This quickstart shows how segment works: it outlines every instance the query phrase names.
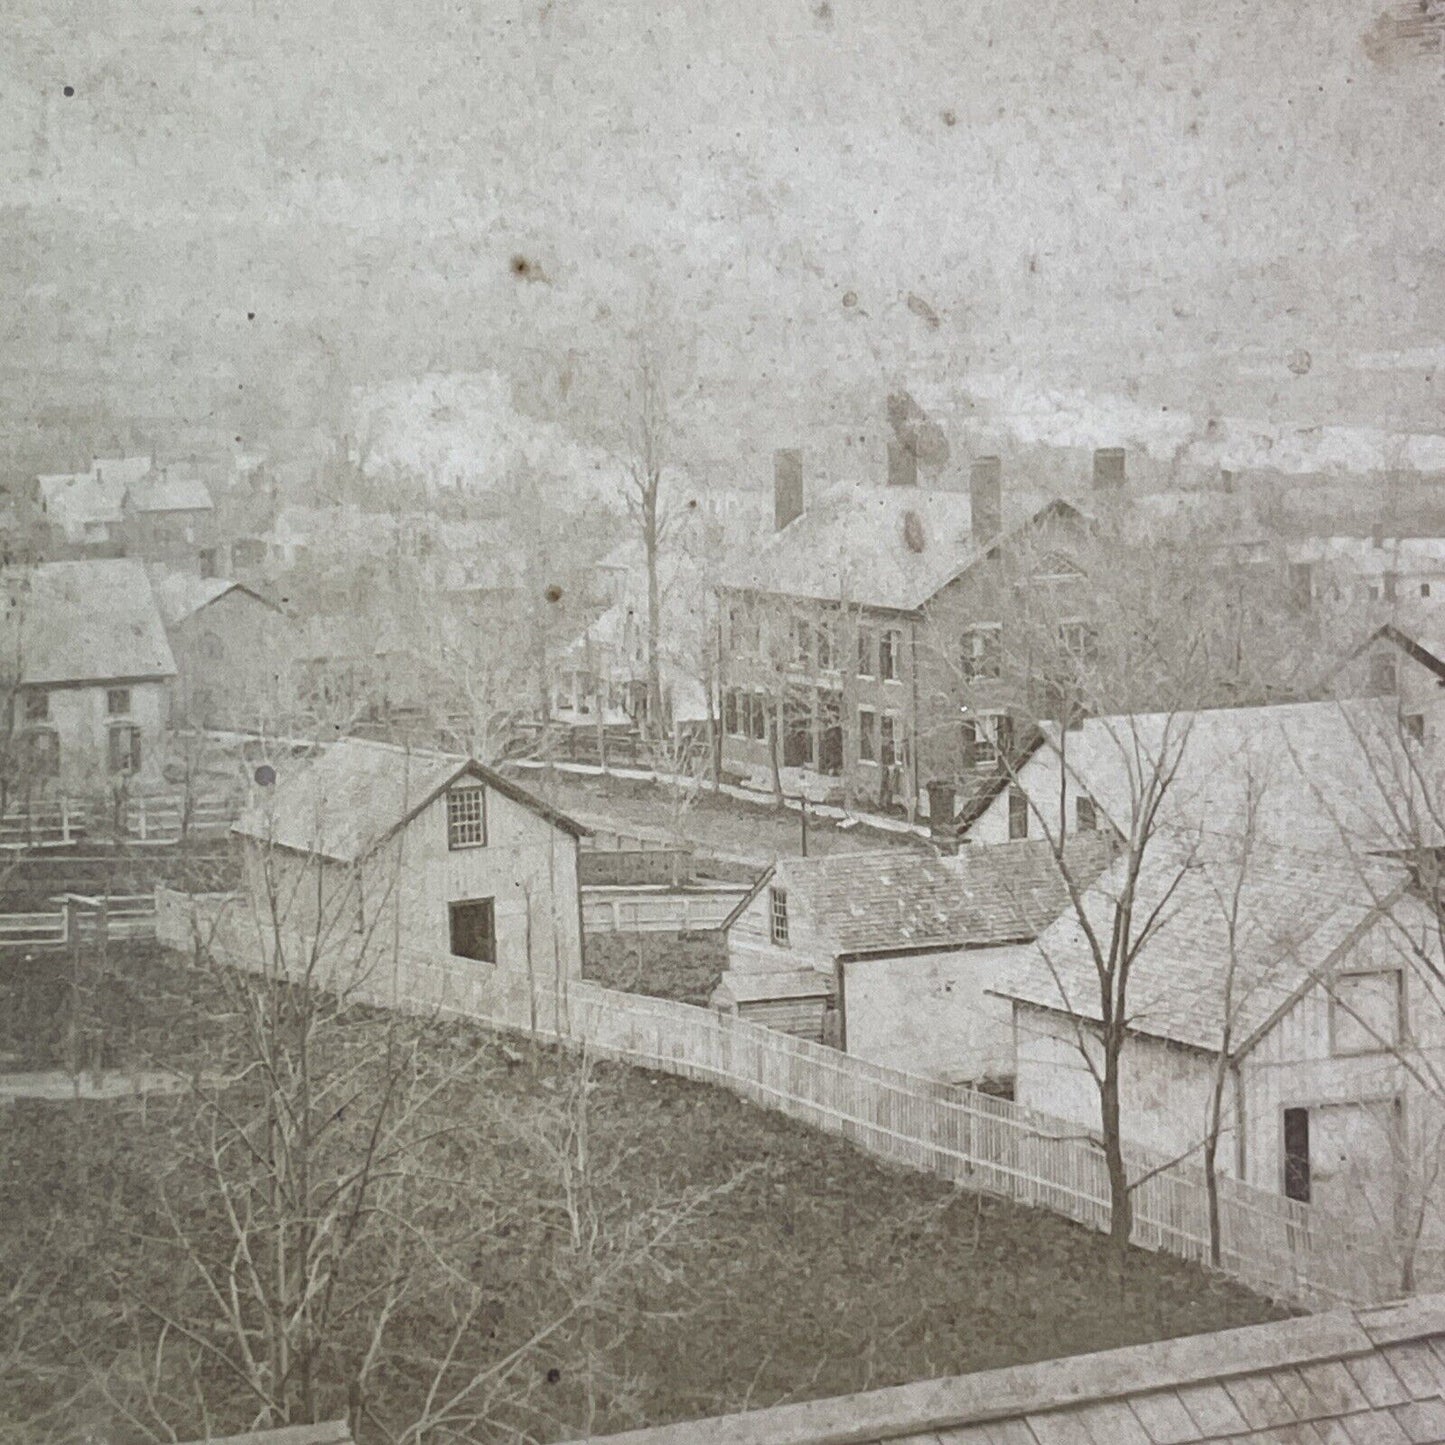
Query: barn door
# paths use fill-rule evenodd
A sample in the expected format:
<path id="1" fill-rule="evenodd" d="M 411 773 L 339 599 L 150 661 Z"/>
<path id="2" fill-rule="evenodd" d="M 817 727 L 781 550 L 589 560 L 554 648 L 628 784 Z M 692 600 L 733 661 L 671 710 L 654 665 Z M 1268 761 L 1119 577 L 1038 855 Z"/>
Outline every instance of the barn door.
<path id="1" fill-rule="evenodd" d="M 1403 1153 L 1401 1102 L 1396 1098 L 1317 1106 L 1309 1109 L 1310 1186 L 1311 1202 L 1331 1214 L 1350 1219 L 1362 1227 L 1393 1235 L 1396 1229 Z"/>

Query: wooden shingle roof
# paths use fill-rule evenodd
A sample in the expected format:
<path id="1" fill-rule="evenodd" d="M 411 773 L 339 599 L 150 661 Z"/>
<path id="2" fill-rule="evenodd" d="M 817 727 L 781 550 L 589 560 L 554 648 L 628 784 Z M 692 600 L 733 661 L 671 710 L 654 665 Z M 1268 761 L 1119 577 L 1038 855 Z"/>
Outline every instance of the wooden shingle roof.
<path id="1" fill-rule="evenodd" d="M 1367 1445 L 1441 1445 L 1445 1440 L 1445 1295 L 1390 1306 L 1348 1310 L 780 1407 L 606 1436 L 609 1445 L 1196 1445 Z"/>

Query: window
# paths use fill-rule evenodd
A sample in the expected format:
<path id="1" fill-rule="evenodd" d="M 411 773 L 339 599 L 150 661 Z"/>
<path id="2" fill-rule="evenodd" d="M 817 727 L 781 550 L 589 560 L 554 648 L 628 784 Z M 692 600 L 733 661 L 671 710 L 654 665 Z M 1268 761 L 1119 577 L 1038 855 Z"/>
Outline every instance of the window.
<path id="1" fill-rule="evenodd" d="M 1097 633 L 1095 628 L 1086 622 L 1080 621 L 1068 621 L 1060 626 L 1060 642 L 1065 652 L 1078 661 L 1089 663 L 1097 661 Z"/>
<path id="2" fill-rule="evenodd" d="M 1402 718 L 1402 725 L 1406 737 L 1417 742 L 1423 742 L 1425 734 L 1425 720 L 1423 714 L 1405 714 Z"/>
<path id="3" fill-rule="evenodd" d="M 876 640 L 874 632 L 871 628 L 860 626 L 857 639 L 858 662 L 857 669 L 859 675 L 865 677 L 876 676 Z"/>
<path id="4" fill-rule="evenodd" d="M 24 707 L 24 718 L 27 723 L 38 723 L 47 721 L 50 715 L 48 692 L 40 691 L 29 691 L 25 694 Z"/>
<path id="5" fill-rule="evenodd" d="M 1384 599 L 1392 602 L 1397 599 L 1398 583 L 1398 575 L 1391 573 L 1386 573 L 1383 579 L 1383 591 Z"/>
<path id="6" fill-rule="evenodd" d="M 1028 834 L 1029 811 L 1028 798 L 1024 791 L 1016 787 L 1011 787 L 1008 796 L 1008 830 L 1010 840 L 1027 838 Z"/>
<path id="7" fill-rule="evenodd" d="M 880 716 L 880 734 L 879 761 L 885 767 L 892 767 L 900 763 L 902 750 L 901 721 L 897 714 L 886 712 Z"/>
<path id="8" fill-rule="evenodd" d="M 728 689 L 724 695 L 724 711 L 723 726 L 726 736 L 739 736 L 738 695 L 735 689 Z"/>
<path id="9" fill-rule="evenodd" d="M 1283 1111 L 1284 1155 L 1284 1193 L 1287 1198 L 1309 1204 L 1311 1197 L 1311 1182 L 1309 1128 L 1309 1111 L 1305 1108 L 1288 1108 Z"/>
<path id="10" fill-rule="evenodd" d="M 768 728 L 768 696 L 764 693 L 759 692 L 751 695 L 751 705 L 749 717 L 750 736 L 755 740 L 761 741 L 766 739 Z"/>
<path id="11" fill-rule="evenodd" d="M 131 690 L 127 688 L 114 688 L 108 690 L 106 696 L 107 715 L 112 717 L 119 716 L 128 716 L 131 711 Z"/>
<path id="12" fill-rule="evenodd" d="M 792 623 L 791 642 L 791 660 L 794 665 L 805 669 L 810 666 L 811 660 L 813 633 L 812 624 L 805 619 L 795 618 Z"/>
<path id="13" fill-rule="evenodd" d="M 123 724 L 110 727 L 108 738 L 108 767 L 111 774 L 135 773 L 140 770 L 142 757 L 140 729 L 132 725 Z"/>
<path id="14" fill-rule="evenodd" d="M 876 762 L 878 757 L 877 724 L 878 720 L 876 710 L 869 708 L 860 708 L 858 712 L 858 754 L 860 761 Z"/>
<path id="15" fill-rule="evenodd" d="M 810 696 L 800 692 L 791 692 L 785 699 L 783 745 L 783 765 L 789 767 L 810 767 L 814 761 L 814 747 L 813 716 Z"/>
<path id="16" fill-rule="evenodd" d="M 1377 583 L 1368 583 L 1367 590 L 1368 599 L 1372 601 L 1377 601 L 1381 599 L 1381 586 Z"/>
<path id="17" fill-rule="evenodd" d="M 214 548 L 201 549 L 198 555 L 198 561 L 199 575 L 203 578 L 212 578 L 216 576 L 216 552 Z"/>
<path id="18" fill-rule="evenodd" d="M 453 787 L 447 795 L 448 845 L 453 850 L 486 845 L 486 831 L 485 790 L 479 786 Z"/>
<path id="19" fill-rule="evenodd" d="M 1311 563 L 1291 563 L 1289 569 L 1289 583 L 1292 603 L 1297 609 L 1306 610 L 1310 607 L 1313 597 L 1313 569 Z"/>
<path id="20" fill-rule="evenodd" d="M 879 661 L 879 676 L 885 680 L 899 680 L 902 646 L 902 634 L 899 630 L 890 628 L 883 631 L 880 638 Z"/>
<path id="21" fill-rule="evenodd" d="M 1076 798 L 1075 809 L 1075 818 L 1076 832 L 1091 832 L 1097 830 L 1097 817 L 1095 805 L 1093 799 L 1087 795 L 1081 795 Z"/>
<path id="22" fill-rule="evenodd" d="M 1419 596 L 1423 598 L 1427 598 L 1431 596 L 1431 584 L 1427 582 L 1419 584 Z"/>
<path id="23" fill-rule="evenodd" d="M 494 898 L 485 898 L 453 902 L 448 905 L 449 919 L 450 953 L 456 956 L 491 963 L 497 963 L 497 955 Z"/>
<path id="24" fill-rule="evenodd" d="M 1364 1054 L 1387 1051 L 1401 1041 L 1403 1005 L 1402 974 L 1397 970 L 1337 974 L 1330 989 L 1330 1032 L 1332 1052 L 1338 1055 Z"/>
<path id="25" fill-rule="evenodd" d="M 775 946 L 786 947 L 789 942 L 787 899 L 786 890 L 773 887 L 770 891 L 770 939 Z"/>
<path id="26" fill-rule="evenodd" d="M 815 636 L 815 653 L 817 666 L 820 671 L 831 671 L 835 666 L 835 644 L 834 625 L 832 621 L 825 619 L 817 625 Z"/>
<path id="27" fill-rule="evenodd" d="M 964 634 L 963 671 L 966 680 L 999 678 L 1001 670 L 1001 628 L 996 624 L 984 624 L 966 629 Z"/>

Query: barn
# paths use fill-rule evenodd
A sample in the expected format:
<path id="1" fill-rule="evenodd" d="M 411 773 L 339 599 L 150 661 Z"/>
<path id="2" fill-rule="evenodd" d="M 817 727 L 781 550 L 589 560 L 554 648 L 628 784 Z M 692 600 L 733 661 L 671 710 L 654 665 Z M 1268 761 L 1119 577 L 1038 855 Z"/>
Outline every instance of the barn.
<path id="1" fill-rule="evenodd" d="M 286 935 L 331 953 L 376 954 L 384 950 L 462 957 L 480 964 L 535 972 L 547 978 L 580 978 L 582 953 L 577 851 L 586 829 L 475 759 L 347 738 L 311 759 L 282 765 L 233 829 L 244 845 L 251 903 L 265 920 L 277 916 Z"/>
<path id="2" fill-rule="evenodd" d="M 985 992 L 997 965 L 1012 947 L 1031 939 L 1069 904 L 1067 890 L 1048 844 L 1038 841 L 965 849 L 957 857 L 898 850 L 780 860 L 761 877 L 725 923 L 728 965 L 713 1001 L 716 1007 L 789 1032 L 832 1042 L 858 1057 L 952 1083 L 998 1077 L 1012 1071 L 1011 1019 L 1008 1007 Z M 1092 881 L 1109 859 L 1112 839 L 1100 832 L 1068 841 L 1065 858 L 1073 875 Z"/>
<path id="3" fill-rule="evenodd" d="M 1127 997 L 1128 1032 L 1121 1056 L 1121 1131 L 1126 1139 L 1174 1158 L 1198 1160 L 1210 1125 L 1212 1092 L 1221 1087 L 1219 1169 L 1246 1182 L 1386 1230 L 1445 1235 L 1431 1186 L 1445 1157 L 1445 1093 L 1439 1086 L 1445 1043 L 1439 920 L 1408 868 L 1398 862 L 1271 849 L 1187 848 L 1160 838 L 1141 867 L 1134 914 L 1154 921 L 1132 961 Z M 990 986 L 1013 1005 L 1017 1102 L 1097 1131 L 1101 1112 L 1093 1071 L 1100 1065 L 1100 994 L 1092 951 L 1072 909 L 1011 958 Z M 1082 898 L 1096 934 L 1106 937 L 1130 860 L 1122 858 Z"/>

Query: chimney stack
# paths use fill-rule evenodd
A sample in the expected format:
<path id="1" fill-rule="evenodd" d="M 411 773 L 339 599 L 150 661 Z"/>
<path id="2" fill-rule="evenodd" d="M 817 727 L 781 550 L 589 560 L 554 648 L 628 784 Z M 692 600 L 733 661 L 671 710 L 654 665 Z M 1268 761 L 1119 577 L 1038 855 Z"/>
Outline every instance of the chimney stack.
<path id="1" fill-rule="evenodd" d="M 952 855 L 958 852 L 959 843 L 957 823 L 956 792 L 954 784 L 948 781 L 929 781 L 927 788 L 930 837 L 941 853 Z"/>
<path id="2" fill-rule="evenodd" d="M 969 483 L 971 526 L 974 543 L 980 545 L 998 536 L 1002 530 L 1001 475 L 1001 458 L 995 455 L 977 457 L 971 465 Z"/>
<path id="3" fill-rule="evenodd" d="M 917 457 L 913 446 L 891 439 L 888 444 L 888 470 L 887 481 L 889 486 L 917 487 Z"/>
<path id="4" fill-rule="evenodd" d="M 774 454 L 775 480 L 775 529 L 780 531 L 800 516 L 804 509 L 804 488 L 802 454 L 800 449 L 777 449 Z"/>
<path id="5" fill-rule="evenodd" d="M 1372 546 L 1376 549 L 1381 549 L 1384 545 L 1384 541 L 1385 527 L 1383 522 L 1376 521 L 1372 527 Z"/>
<path id="6" fill-rule="evenodd" d="M 1093 486 L 1096 491 L 1108 491 L 1122 489 L 1126 481 L 1126 453 L 1123 447 L 1096 448 L 1093 455 Z"/>

